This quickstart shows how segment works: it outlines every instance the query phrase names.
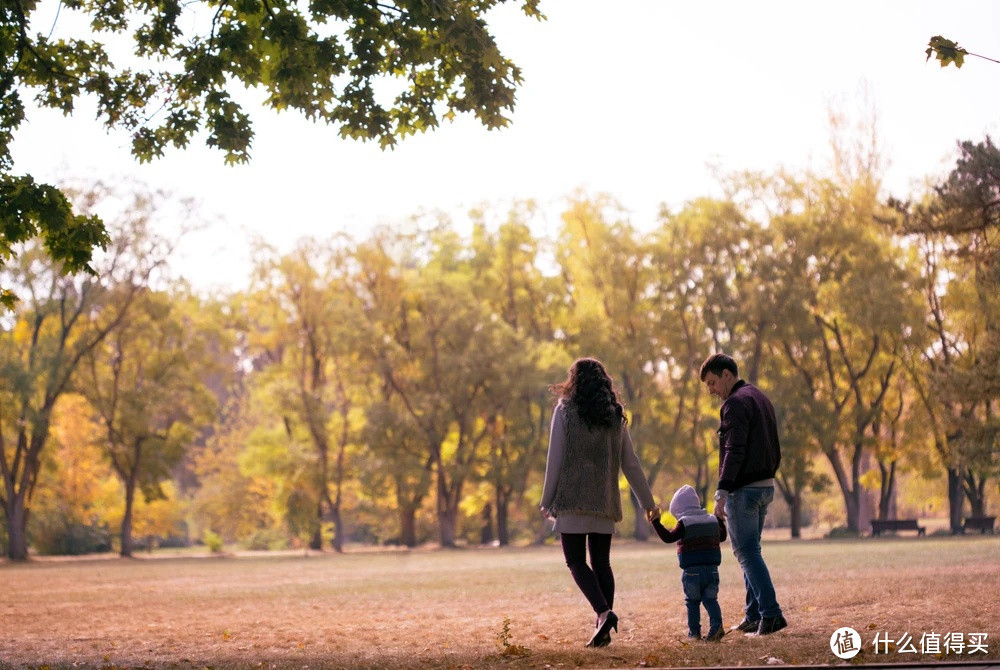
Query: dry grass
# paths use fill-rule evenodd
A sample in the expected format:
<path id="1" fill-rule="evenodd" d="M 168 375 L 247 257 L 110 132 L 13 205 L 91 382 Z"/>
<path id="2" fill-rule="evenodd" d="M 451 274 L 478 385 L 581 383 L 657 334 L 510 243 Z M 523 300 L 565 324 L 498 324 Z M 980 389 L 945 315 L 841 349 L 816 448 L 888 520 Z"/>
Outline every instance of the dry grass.
<path id="1" fill-rule="evenodd" d="M 0 666 L 23 666 L 294 668 L 372 667 L 377 668 L 520 668 L 762 665 L 775 658 L 789 664 L 839 664 L 827 645 L 832 631 L 843 625 L 859 629 L 867 648 L 854 662 L 926 662 L 1000 659 L 1000 537 L 985 537 L 827 541 L 769 541 L 764 548 L 790 628 L 761 640 L 730 634 L 720 644 L 688 643 L 678 569 L 672 545 L 615 543 L 612 554 L 618 585 L 616 609 L 621 618 L 620 632 L 607 649 L 584 649 L 594 620 L 554 546 L 520 549 L 350 553 L 344 555 L 65 561 L 37 561 L 24 565 L 0 564 Z M 896 637 L 907 631 L 918 640 L 922 633 L 988 633 L 989 655 L 932 657 L 897 653 L 874 655 L 869 644 L 878 630 Z M 722 563 L 722 606 L 727 625 L 741 618 L 742 577 L 730 552 Z M 497 640 L 509 618 L 507 647 Z"/>

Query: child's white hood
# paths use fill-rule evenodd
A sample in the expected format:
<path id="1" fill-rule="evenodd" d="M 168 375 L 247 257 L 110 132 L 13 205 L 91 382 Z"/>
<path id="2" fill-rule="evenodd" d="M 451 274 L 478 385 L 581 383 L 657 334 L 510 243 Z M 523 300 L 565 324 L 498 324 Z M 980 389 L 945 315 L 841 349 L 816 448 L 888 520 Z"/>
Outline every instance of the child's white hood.
<path id="1" fill-rule="evenodd" d="M 672 515 L 678 520 L 682 520 L 686 518 L 690 520 L 705 521 L 707 517 L 711 517 L 706 510 L 702 507 L 696 491 L 689 485 L 683 485 L 675 493 L 670 503 L 669 508 Z"/>

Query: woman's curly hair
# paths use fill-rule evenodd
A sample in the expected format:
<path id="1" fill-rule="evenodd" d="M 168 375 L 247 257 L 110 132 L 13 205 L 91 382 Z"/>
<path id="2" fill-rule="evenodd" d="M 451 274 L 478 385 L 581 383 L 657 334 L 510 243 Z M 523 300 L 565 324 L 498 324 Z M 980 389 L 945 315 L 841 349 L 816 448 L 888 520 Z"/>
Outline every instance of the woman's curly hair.
<path id="1" fill-rule="evenodd" d="M 551 385 L 550 389 L 557 398 L 573 403 L 576 407 L 579 415 L 590 430 L 596 427 L 616 427 L 626 421 L 623 405 L 618 396 L 612 380 L 605 367 L 599 360 L 592 358 L 579 358 L 569 368 L 567 379 L 561 383 Z"/>

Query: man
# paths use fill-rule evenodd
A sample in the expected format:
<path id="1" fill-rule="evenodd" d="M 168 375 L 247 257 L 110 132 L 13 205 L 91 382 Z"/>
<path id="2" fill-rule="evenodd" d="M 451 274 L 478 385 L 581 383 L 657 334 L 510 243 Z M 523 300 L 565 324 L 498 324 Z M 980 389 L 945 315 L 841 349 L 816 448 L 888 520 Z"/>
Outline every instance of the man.
<path id="1" fill-rule="evenodd" d="M 780 448 L 773 404 L 759 389 L 739 378 L 737 362 L 726 354 L 718 353 L 708 357 L 701 367 L 700 376 L 711 394 L 721 399 L 719 435 L 720 439 L 719 478 L 715 501 L 715 513 L 721 520 L 727 520 L 733 551 L 743 570 L 746 588 L 745 618 L 731 630 L 740 630 L 747 634 L 768 635 L 786 627 L 787 623 L 778 604 L 769 572 L 761 553 L 761 536 L 767 509 L 774 496 L 774 476 L 780 462 Z"/>

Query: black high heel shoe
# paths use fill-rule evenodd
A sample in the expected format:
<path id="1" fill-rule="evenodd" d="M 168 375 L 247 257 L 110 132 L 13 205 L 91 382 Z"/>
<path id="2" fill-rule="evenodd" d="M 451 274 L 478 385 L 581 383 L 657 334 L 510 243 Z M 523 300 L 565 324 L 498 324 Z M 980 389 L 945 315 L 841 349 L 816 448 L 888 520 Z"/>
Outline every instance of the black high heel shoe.
<path id="1" fill-rule="evenodd" d="M 589 647 L 601 647 L 608 646 L 611 642 L 611 637 L 610 632 L 613 628 L 617 634 L 618 630 L 618 617 L 613 611 L 609 611 L 605 621 L 596 629 L 594 634 L 586 646 Z"/>

